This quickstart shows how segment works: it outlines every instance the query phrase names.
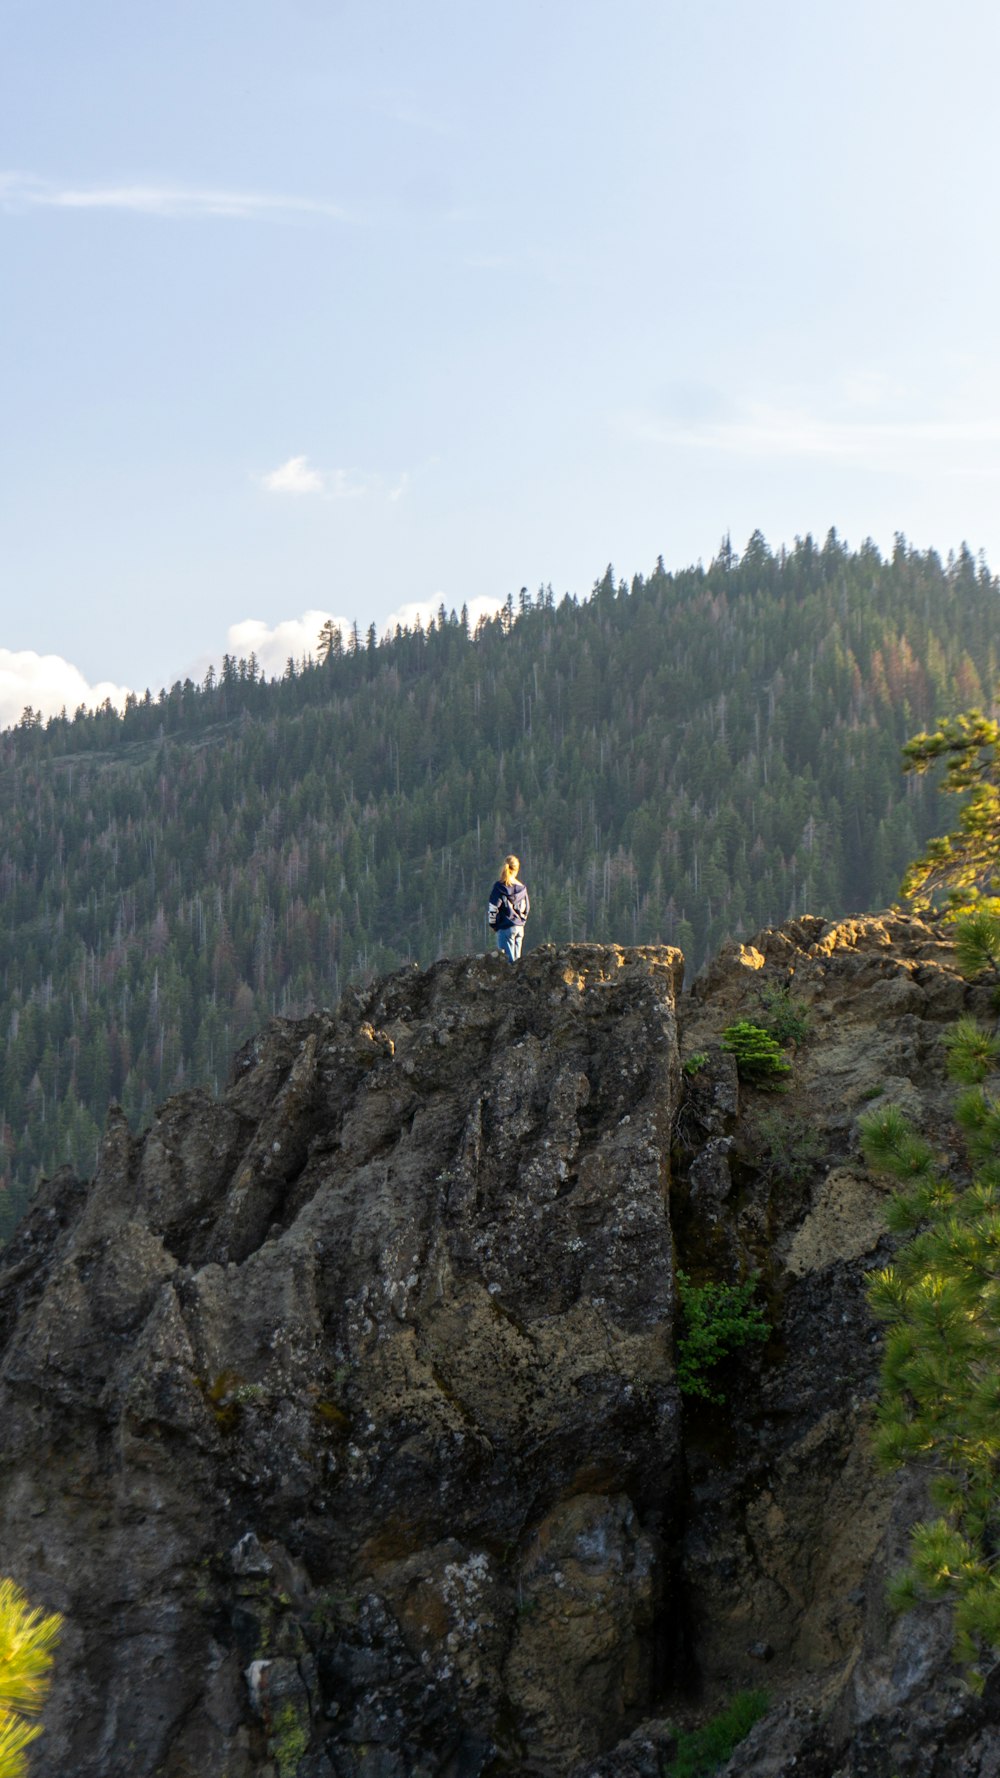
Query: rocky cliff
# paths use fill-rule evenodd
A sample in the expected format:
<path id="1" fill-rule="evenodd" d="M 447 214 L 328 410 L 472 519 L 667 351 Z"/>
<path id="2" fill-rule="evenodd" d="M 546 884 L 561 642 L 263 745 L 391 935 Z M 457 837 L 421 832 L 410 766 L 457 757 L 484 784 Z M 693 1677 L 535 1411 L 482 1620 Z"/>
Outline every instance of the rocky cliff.
<path id="1" fill-rule="evenodd" d="M 67 1620 L 36 1778 L 468 1778 L 505 1773 L 605 1778 L 667 1771 L 674 1726 L 709 1714 L 742 1687 L 765 1684 L 773 1706 L 730 1762 L 746 1778 L 793 1770 L 835 1778 L 997 1778 L 1000 1699 L 971 1699 L 949 1661 L 947 1616 L 936 1610 L 890 1619 L 883 1584 L 922 1505 L 919 1478 L 876 1476 L 867 1445 L 879 1343 L 864 1302 L 864 1274 L 886 1254 L 881 1187 L 860 1163 L 856 1118 L 876 1093 L 901 1103 L 961 1163 L 938 1041 L 946 1024 L 987 997 L 960 981 L 940 933 L 889 917 L 833 926 L 805 919 L 725 953 L 687 995 L 676 951 L 543 945 L 512 970 L 494 955 L 402 972 L 306 1021 L 276 1023 L 243 1051 L 221 1101 L 190 1093 L 169 1101 L 139 1140 L 113 1114 L 94 1180 L 52 1179 L 0 1258 L 0 1567 Z M 678 1263 L 697 1278 L 759 1275 L 774 1333 L 729 1364 L 724 1406 L 681 1399 L 674 1374 Z M 724 1027 L 789 988 L 809 1018 L 784 1095 L 743 1087 L 718 1041 Z"/>

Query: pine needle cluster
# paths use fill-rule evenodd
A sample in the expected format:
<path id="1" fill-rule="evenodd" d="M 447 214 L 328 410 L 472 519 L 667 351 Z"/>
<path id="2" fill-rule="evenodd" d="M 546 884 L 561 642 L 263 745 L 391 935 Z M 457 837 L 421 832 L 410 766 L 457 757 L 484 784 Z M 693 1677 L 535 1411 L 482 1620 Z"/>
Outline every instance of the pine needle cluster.
<path id="1" fill-rule="evenodd" d="M 962 1087 L 955 1109 L 975 1171 L 971 1185 L 959 1192 L 939 1173 L 931 1147 L 912 1131 L 896 1107 L 874 1111 L 861 1121 L 862 1140 L 868 1165 L 900 1182 L 888 1215 L 891 1228 L 910 1237 L 898 1251 L 893 1265 L 870 1276 L 868 1300 L 886 1329 L 876 1439 L 877 1456 L 888 1467 L 919 1459 L 932 1466 L 932 1498 L 940 1516 L 915 1526 L 908 1565 L 892 1586 L 893 1600 L 901 1609 L 922 1600 L 949 1598 L 955 1607 L 956 1653 L 978 1681 L 978 1669 L 1000 1645 L 1000 1119 L 1000 1100 L 989 1084 L 1000 1068 L 1000 1040 L 968 1017 L 958 1022 L 946 1039 L 949 1075 Z"/>
<path id="2" fill-rule="evenodd" d="M 22 1591 L 8 1578 L 0 1581 L 0 1778 L 23 1778 L 27 1771 L 27 1748 L 42 1732 L 40 1724 L 31 1720 L 41 1709 L 48 1689 L 55 1645 L 60 1632 L 62 1620 L 58 1614 L 47 1614 L 31 1606 Z"/>

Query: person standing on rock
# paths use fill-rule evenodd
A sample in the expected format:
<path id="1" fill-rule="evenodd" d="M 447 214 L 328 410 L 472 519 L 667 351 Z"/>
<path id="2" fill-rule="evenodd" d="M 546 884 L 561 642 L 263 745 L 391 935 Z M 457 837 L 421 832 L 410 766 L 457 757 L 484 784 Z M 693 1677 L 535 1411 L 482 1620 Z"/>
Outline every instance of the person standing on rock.
<path id="1" fill-rule="evenodd" d="M 521 861 L 514 855 L 508 855 L 501 868 L 499 877 L 490 894 L 487 916 L 489 927 L 496 932 L 498 948 L 511 964 L 520 957 L 525 923 L 531 908 L 527 888 L 517 879 Z"/>

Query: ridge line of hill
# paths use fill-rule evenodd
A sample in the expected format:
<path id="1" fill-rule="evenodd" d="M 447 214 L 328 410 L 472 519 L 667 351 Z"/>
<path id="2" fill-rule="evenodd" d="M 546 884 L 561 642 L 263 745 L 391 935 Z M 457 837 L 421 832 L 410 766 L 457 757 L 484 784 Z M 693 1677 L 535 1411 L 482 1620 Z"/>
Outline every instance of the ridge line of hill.
<path id="1" fill-rule="evenodd" d="M 870 543 L 851 553 L 833 535 L 774 555 L 757 533 L 740 559 L 727 550 L 710 566 L 616 583 L 610 569 L 583 604 L 542 594 L 475 630 L 443 613 L 429 628 L 337 654 L 267 684 L 250 664 L 228 660 L 219 679 L 72 720 L 30 721 L 0 737 L 0 1239 L 15 1225 L 37 1176 L 65 1164 L 89 1173 L 108 1102 L 119 1099 L 135 1128 L 175 1089 L 197 1083 L 216 1090 L 239 1043 L 270 1016 L 336 1002 L 345 987 L 403 963 L 482 950 L 484 900 L 500 857 L 515 849 L 533 897 L 527 940 L 676 944 L 695 969 L 724 942 L 804 911 L 834 917 L 889 903 L 907 863 L 945 823 L 931 781 L 901 776 L 900 747 L 911 734 L 955 710 L 989 702 L 998 677 L 997 582 L 965 551 L 949 563 L 900 543 L 888 561 Z"/>

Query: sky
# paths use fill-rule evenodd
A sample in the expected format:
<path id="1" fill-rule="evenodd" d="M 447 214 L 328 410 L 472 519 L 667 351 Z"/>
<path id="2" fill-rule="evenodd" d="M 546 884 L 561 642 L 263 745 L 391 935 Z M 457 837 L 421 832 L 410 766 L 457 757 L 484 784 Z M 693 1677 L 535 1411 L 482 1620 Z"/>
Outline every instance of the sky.
<path id="1" fill-rule="evenodd" d="M 711 559 L 726 533 L 738 551 L 757 527 L 774 547 L 810 532 L 891 549 L 895 533 L 944 555 L 964 543 L 1000 570 L 1000 331 L 997 327 L 1000 8 L 973 0 L 516 0 L 489 7 L 450 0 L 168 0 L 2 0 L 0 7 L 0 722 L 169 683 L 253 646 L 270 672 L 311 650 L 325 616 L 379 628 L 445 607 L 486 612 L 524 585 L 586 595 L 610 561 L 619 577 Z"/>

